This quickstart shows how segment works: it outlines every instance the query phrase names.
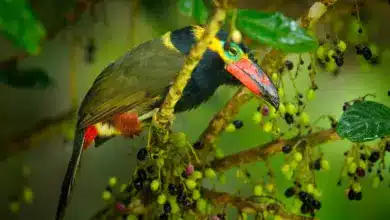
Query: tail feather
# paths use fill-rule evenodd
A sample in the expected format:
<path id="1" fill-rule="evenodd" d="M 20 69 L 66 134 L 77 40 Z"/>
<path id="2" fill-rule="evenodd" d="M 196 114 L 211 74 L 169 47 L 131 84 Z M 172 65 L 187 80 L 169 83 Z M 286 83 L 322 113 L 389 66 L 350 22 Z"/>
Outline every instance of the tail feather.
<path id="1" fill-rule="evenodd" d="M 84 135 L 84 129 L 81 129 L 77 124 L 73 147 L 72 155 L 68 165 L 65 177 L 62 184 L 61 192 L 57 208 L 56 216 L 56 220 L 60 220 L 64 218 L 66 208 L 70 199 L 74 184 L 77 171 L 80 164 L 81 159 L 83 151 Z"/>

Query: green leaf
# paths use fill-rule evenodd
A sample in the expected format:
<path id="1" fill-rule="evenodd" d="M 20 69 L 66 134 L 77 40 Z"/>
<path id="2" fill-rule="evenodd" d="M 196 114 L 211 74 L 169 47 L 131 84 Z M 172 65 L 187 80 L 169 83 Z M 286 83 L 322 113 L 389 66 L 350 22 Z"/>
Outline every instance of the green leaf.
<path id="1" fill-rule="evenodd" d="M 1 83 L 13 88 L 24 89 L 46 89 L 50 87 L 55 85 L 54 79 L 49 76 L 46 71 L 40 68 L 32 68 L 24 70 L 0 70 L 0 83 Z"/>
<path id="2" fill-rule="evenodd" d="M 370 101 L 362 101 L 354 104 L 348 108 L 343 113 L 340 119 L 336 130 L 339 136 L 347 139 L 353 142 L 361 142 L 373 140 L 385 136 L 390 135 L 390 108 L 382 104 L 376 102 Z"/>
<path id="3" fill-rule="evenodd" d="M 247 9 L 239 9 L 237 13 L 237 21 L 236 25 L 240 31 L 241 31 L 246 35 L 255 40 L 286 52 L 295 53 L 302 53 L 312 51 L 317 48 L 318 44 L 316 39 L 308 34 L 306 30 L 300 27 L 298 23 L 278 12 L 264 12 Z"/>
<path id="4" fill-rule="evenodd" d="M 36 54 L 39 52 L 41 40 L 45 37 L 45 30 L 41 23 L 37 20 L 35 18 L 30 8 L 27 4 L 25 0 L 2 0 L 0 3 L 0 31 L 8 38 L 19 46 L 24 48 L 28 53 L 32 54 Z"/>
<path id="5" fill-rule="evenodd" d="M 207 21 L 209 14 L 208 10 L 203 1 L 204 0 L 180 0 L 178 4 L 179 8 L 179 10 L 182 14 L 186 16 L 190 16 L 194 18 L 198 24 L 205 24 Z"/>

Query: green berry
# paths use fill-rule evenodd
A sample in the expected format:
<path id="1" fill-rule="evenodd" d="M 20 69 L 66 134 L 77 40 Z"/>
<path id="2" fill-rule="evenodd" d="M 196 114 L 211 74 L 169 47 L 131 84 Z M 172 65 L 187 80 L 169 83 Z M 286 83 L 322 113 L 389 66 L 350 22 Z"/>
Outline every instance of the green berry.
<path id="1" fill-rule="evenodd" d="M 380 179 L 379 176 L 375 176 L 372 181 L 372 187 L 374 188 L 378 188 L 380 183 Z"/>
<path id="2" fill-rule="evenodd" d="M 126 190 L 127 186 L 126 184 L 121 184 L 120 186 L 120 190 L 118 191 L 123 192 Z"/>
<path id="3" fill-rule="evenodd" d="M 286 108 L 284 104 L 282 103 L 280 103 L 278 110 L 280 114 L 284 115 L 285 111 L 286 113 Z"/>
<path id="4" fill-rule="evenodd" d="M 317 49 L 316 54 L 319 59 L 323 59 L 325 58 L 326 48 L 323 46 L 319 46 Z"/>
<path id="5" fill-rule="evenodd" d="M 217 147 L 215 150 L 215 157 L 216 159 L 220 159 L 224 157 L 224 154 L 221 148 Z"/>
<path id="6" fill-rule="evenodd" d="M 340 40 L 337 46 L 338 49 L 342 52 L 344 52 L 346 50 L 347 46 L 345 42 L 341 40 Z"/>
<path id="7" fill-rule="evenodd" d="M 163 167 L 165 162 L 163 158 L 159 158 L 158 160 L 157 158 L 157 166 L 161 168 L 162 167 Z"/>
<path id="8" fill-rule="evenodd" d="M 203 177 L 203 176 L 202 172 L 196 170 L 196 172 L 195 170 L 191 176 L 191 179 L 198 180 L 198 179 L 202 179 Z"/>
<path id="9" fill-rule="evenodd" d="M 105 189 L 102 193 L 102 196 L 103 200 L 107 201 L 111 199 L 112 197 L 112 193 L 110 191 L 106 190 Z"/>
<path id="10" fill-rule="evenodd" d="M 198 200 L 201 196 L 200 191 L 195 189 L 194 191 L 193 189 L 192 196 L 193 201 L 194 200 Z"/>
<path id="11" fill-rule="evenodd" d="M 20 211 L 20 203 L 15 201 L 16 202 L 12 202 L 9 204 L 9 208 L 12 213 L 16 213 Z"/>
<path id="12" fill-rule="evenodd" d="M 201 212 L 204 213 L 206 212 L 206 208 L 207 204 L 206 200 L 202 199 L 199 199 L 196 204 L 197 205 L 197 209 Z"/>
<path id="13" fill-rule="evenodd" d="M 293 171 L 298 165 L 298 162 L 294 160 L 290 162 L 290 166 Z"/>
<path id="14" fill-rule="evenodd" d="M 260 112 L 256 111 L 256 113 L 255 111 L 252 117 L 252 119 L 255 124 L 259 124 L 261 122 L 262 118 L 262 114 Z"/>
<path id="15" fill-rule="evenodd" d="M 324 170 L 329 170 L 330 168 L 329 162 L 327 160 L 323 159 L 321 161 L 321 168 Z"/>
<path id="16" fill-rule="evenodd" d="M 157 191 L 158 190 L 160 185 L 160 181 L 158 180 L 153 180 L 150 185 L 151 190 L 153 191 Z"/>
<path id="17" fill-rule="evenodd" d="M 23 195 L 24 199 L 24 200 L 27 204 L 31 204 L 33 201 L 34 195 L 32 189 L 28 187 L 25 187 Z"/>
<path id="18" fill-rule="evenodd" d="M 269 117 L 272 118 L 276 118 L 277 116 L 275 107 L 271 106 L 270 108 L 269 106 Z"/>
<path id="19" fill-rule="evenodd" d="M 289 172 L 291 168 L 289 164 L 284 164 L 281 169 L 282 173 L 285 174 Z"/>
<path id="20" fill-rule="evenodd" d="M 307 95 L 307 99 L 309 100 L 313 100 L 315 97 L 315 91 L 313 89 L 309 89 Z"/>
<path id="21" fill-rule="evenodd" d="M 274 218 L 274 220 L 283 220 L 283 218 L 281 216 L 277 215 L 275 215 Z"/>
<path id="22" fill-rule="evenodd" d="M 115 177 L 111 177 L 110 179 L 109 177 L 109 182 L 108 183 L 110 187 L 114 187 L 117 183 L 117 178 Z"/>
<path id="23" fill-rule="evenodd" d="M 307 193 L 312 194 L 313 193 L 315 188 L 313 184 L 308 184 L 306 188 Z"/>
<path id="24" fill-rule="evenodd" d="M 186 185 L 189 190 L 192 190 L 196 188 L 197 184 L 195 180 L 191 179 L 187 179 L 185 182 Z"/>
<path id="25" fill-rule="evenodd" d="M 137 216 L 133 214 L 129 214 L 126 218 L 126 220 L 138 220 L 138 217 Z"/>
<path id="26" fill-rule="evenodd" d="M 335 51 L 333 50 L 329 50 L 327 55 L 330 59 L 334 59 L 332 57 L 335 53 Z"/>
<path id="27" fill-rule="evenodd" d="M 272 80 L 274 83 L 277 82 L 278 78 L 278 74 L 277 73 L 273 73 L 271 76 Z"/>
<path id="28" fill-rule="evenodd" d="M 286 109 L 287 113 L 289 113 L 291 115 L 295 115 L 297 113 L 297 109 L 295 105 L 291 103 L 289 103 L 286 105 Z"/>
<path id="29" fill-rule="evenodd" d="M 351 173 L 355 173 L 357 168 L 357 164 L 354 162 L 353 162 L 349 165 L 348 170 L 348 172 Z"/>
<path id="30" fill-rule="evenodd" d="M 184 147 L 187 143 L 186 139 L 186 135 L 182 132 L 174 132 L 176 133 L 172 133 L 170 139 L 171 137 L 171 141 L 175 146 L 180 147 Z"/>
<path id="31" fill-rule="evenodd" d="M 295 161 L 299 162 L 302 161 L 303 157 L 301 153 L 299 152 L 295 152 L 293 156 Z"/>
<path id="32" fill-rule="evenodd" d="M 263 131 L 266 132 L 271 132 L 272 130 L 273 124 L 269 121 L 268 121 L 264 123 L 263 127 Z"/>
<path id="33" fill-rule="evenodd" d="M 261 196 L 263 193 L 263 187 L 259 184 L 257 185 L 255 185 L 253 190 L 253 194 L 256 196 Z"/>
<path id="34" fill-rule="evenodd" d="M 361 187 L 360 183 L 356 182 L 352 184 L 352 189 L 356 192 L 360 192 L 361 191 Z"/>
<path id="35" fill-rule="evenodd" d="M 300 117 L 300 121 L 302 125 L 309 125 L 310 123 L 310 119 L 309 115 L 305 112 L 302 112 L 299 117 Z"/>
<path id="36" fill-rule="evenodd" d="M 274 184 L 270 183 L 269 182 L 266 186 L 267 191 L 272 193 L 275 187 Z"/>
<path id="37" fill-rule="evenodd" d="M 236 131 L 236 128 L 233 123 L 231 123 L 227 125 L 225 129 L 225 132 L 232 132 Z"/>
<path id="38" fill-rule="evenodd" d="M 165 194 L 160 194 L 157 198 L 157 203 L 161 205 L 165 204 L 165 203 L 167 200 L 167 198 Z"/>
<path id="39" fill-rule="evenodd" d="M 346 160 L 347 162 L 347 164 L 351 164 L 354 160 L 354 158 L 350 156 L 348 156 Z"/>
<path id="40" fill-rule="evenodd" d="M 171 213 L 174 214 L 179 212 L 180 210 L 180 208 L 176 201 L 174 202 L 169 203 L 171 204 Z"/>
<path id="41" fill-rule="evenodd" d="M 288 172 L 284 174 L 284 175 L 287 180 L 291 180 L 293 176 L 294 173 L 293 170 L 289 170 Z"/>
<path id="42" fill-rule="evenodd" d="M 281 88 L 278 88 L 278 94 L 281 99 L 284 95 L 284 91 L 283 88 L 279 87 Z"/>
<path id="43" fill-rule="evenodd" d="M 359 160 L 359 167 L 360 167 L 365 170 L 367 169 L 367 163 L 365 161 L 361 160 Z"/>
<path id="44" fill-rule="evenodd" d="M 242 220 L 247 220 L 248 218 L 248 216 L 246 212 L 242 212 L 241 215 Z"/>
<path id="45" fill-rule="evenodd" d="M 326 67 L 325 65 L 327 71 L 330 72 L 334 72 L 336 71 L 338 67 L 334 59 L 333 59 L 326 63 Z"/>
<path id="46" fill-rule="evenodd" d="M 205 171 L 205 176 L 208 178 L 212 179 L 216 177 L 216 174 L 214 170 L 210 168 L 207 168 Z"/>

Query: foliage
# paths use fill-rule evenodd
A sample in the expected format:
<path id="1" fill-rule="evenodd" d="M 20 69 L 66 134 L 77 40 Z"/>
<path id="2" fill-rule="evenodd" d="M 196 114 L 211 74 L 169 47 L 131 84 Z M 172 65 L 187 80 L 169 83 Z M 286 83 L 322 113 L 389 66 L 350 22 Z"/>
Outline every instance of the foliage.
<path id="1" fill-rule="evenodd" d="M 340 136 L 348 139 L 354 142 L 359 142 L 370 141 L 385 136 L 390 135 L 390 108 L 382 104 L 376 102 L 370 101 L 358 101 L 358 102 L 347 108 L 342 115 L 339 121 L 337 128 L 337 132 Z"/>
<path id="2" fill-rule="evenodd" d="M 49 87 L 54 85 L 54 80 L 48 75 L 46 71 L 40 68 L 31 68 L 24 70 L 0 70 L 0 82 L 8 86 L 13 88 L 24 89 L 46 89 Z"/>
<path id="3" fill-rule="evenodd" d="M 300 53 L 312 51 L 318 46 L 316 39 L 312 36 L 308 34 L 306 30 L 299 26 L 298 23 L 279 12 L 265 12 L 247 9 L 237 9 L 237 16 L 235 24 L 239 30 L 249 37 L 259 42 L 273 47 L 274 48 L 279 49 L 285 52 L 296 53 Z M 199 24 L 204 24 L 207 20 L 209 12 L 202 0 L 182 0 L 177 3 L 182 14 L 193 17 Z"/>
<path id="4" fill-rule="evenodd" d="M 38 54 L 41 41 L 45 36 L 45 30 L 43 26 L 35 17 L 33 13 L 25 0 L 5 0 L 0 2 L 0 32 L 2 32 L 11 40 L 31 54 Z"/>

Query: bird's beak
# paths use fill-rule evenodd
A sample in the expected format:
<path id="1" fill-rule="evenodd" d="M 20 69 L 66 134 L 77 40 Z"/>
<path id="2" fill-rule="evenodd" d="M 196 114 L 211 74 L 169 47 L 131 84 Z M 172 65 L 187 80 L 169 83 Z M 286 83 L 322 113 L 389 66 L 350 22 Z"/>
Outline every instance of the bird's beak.
<path id="1" fill-rule="evenodd" d="M 279 106 L 279 102 L 280 102 L 277 90 L 275 86 L 268 76 L 265 74 L 257 63 L 248 58 L 243 58 L 238 61 L 226 64 L 225 68 L 229 73 L 233 75 L 245 86 L 253 93 L 257 96 L 262 97 L 277 109 Z"/>

